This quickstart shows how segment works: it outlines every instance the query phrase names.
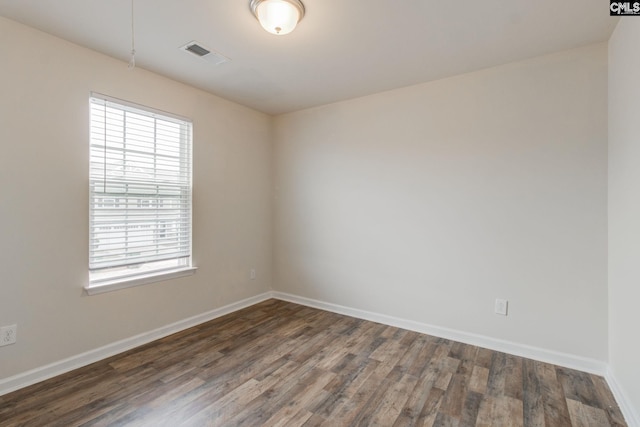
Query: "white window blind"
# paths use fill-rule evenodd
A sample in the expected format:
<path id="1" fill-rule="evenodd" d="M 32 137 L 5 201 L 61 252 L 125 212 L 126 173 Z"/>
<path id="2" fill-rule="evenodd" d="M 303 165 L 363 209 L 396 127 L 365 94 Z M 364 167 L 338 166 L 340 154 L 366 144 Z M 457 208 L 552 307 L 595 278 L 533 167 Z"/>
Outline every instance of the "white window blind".
<path id="1" fill-rule="evenodd" d="M 89 267 L 91 283 L 164 271 L 191 265 L 191 241 L 192 125 L 190 121 L 113 99 L 93 94 L 90 100 L 90 235 Z"/>

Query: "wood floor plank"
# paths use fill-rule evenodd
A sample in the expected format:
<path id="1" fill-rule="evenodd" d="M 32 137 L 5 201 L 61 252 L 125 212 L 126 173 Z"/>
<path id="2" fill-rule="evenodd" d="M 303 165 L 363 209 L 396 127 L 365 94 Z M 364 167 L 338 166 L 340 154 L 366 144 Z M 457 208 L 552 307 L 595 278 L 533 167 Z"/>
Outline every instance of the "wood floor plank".
<path id="1" fill-rule="evenodd" d="M 315 405 L 310 408 L 313 412 L 321 415 L 326 418 L 330 417 L 336 409 L 343 406 L 345 402 L 352 400 L 354 396 L 358 391 L 375 371 L 380 362 L 370 359 L 363 359 L 358 358 L 354 355 L 349 355 L 345 358 L 349 363 L 344 365 L 343 369 L 333 371 L 337 372 L 336 377 L 328 384 L 324 388 L 327 393 L 322 399 L 318 399 Z"/>
<path id="2" fill-rule="evenodd" d="M 391 384 L 389 389 L 385 391 L 383 399 L 372 412 L 369 425 L 376 426 L 392 426 L 398 417 L 402 408 L 408 397 L 410 392 L 417 382 L 418 378 L 408 375 L 403 375 L 399 381 Z"/>
<path id="3" fill-rule="evenodd" d="M 592 375 L 593 382 L 602 405 L 605 409 L 609 422 L 613 426 L 621 426 L 625 425 L 624 418 L 618 406 L 612 393 L 603 377 Z"/>
<path id="4" fill-rule="evenodd" d="M 605 426 L 610 424 L 606 412 L 601 409 L 592 407 L 571 399 L 567 399 L 567 403 L 571 419 L 574 425 L 578 426 L 593 427 Z"/>
<path id="5" fill-rule="evenodd" d="M 439 345 L 432 340 L 428 339 L 428 336 L 424 336 L 420 343 L 420 347 L 419 352 L 414 359 L 407 369 L 407 374 L 415 376 L 420 376 L 421 372 L 424 370 L 428 363 L 433 357 L 435 352 Z"/>
<path id="6" fill-rule="evenodd" d="M 417 421 L 426 403 L 438 377 L 439 373 L 435 367 L 429 367 L 431 368 L 424 369 L 412 391 L 410 392 L 400 413 L 393 425 L 395 427 L 417 425 Z"/>
<path id="7" fill-rule="evenodd" d="M 480 406 L 476 425 L 484 427 L 519 427 L 524 425 L 522 405 L 522 402 L 513 398 L 505 396 L 498 397 L 486 396 Z"/>
<path id="8" fill-rule="evenodd" d="M 522 369 L 523 363 L 523 359 L 519 357 L 507 354 L 505 360 L 505 374 L 504 393 L 505 395 L 518 400 L 522 400 L 523 388 L 523 374 Z"/>
<path id="9" fill-rule="evenodd" d="M 490 369 L 494 352 L 490 349 L 478 348 L 478 352 L 477 352 L 475 361 L 475 365 Z"/>
<path id="10" fill-rule="evenodd" d="M 536 365 L 534 361 L 525 359 L 523 362 L 523 393 L 524 425 L 532 427 L 545 427 L 545 414 L 543 396 L 541 389 L 540 379 L 536 373 Z"/>
<path id="11" fill-rule="evenodd" d="M 518 427 L 627 426 L 604 378 L 577 371 L 402 329 L 276 300 L 268 300 L 82 368 L 0 397 L 0 427 L 149 426 L 157 427 L 246 426 L 465 426 Z"/>
<path id="12" fill-rule="evenodd" d="M 440 408 L 440 413 L 445 414 L 458 419 L 462 414 L 468 387 L 468 377 L 458 374 L 454 374 L 446 390 L 445 396 Z"/>
<path id="13" fill-rule="evenodd" d="M 566 399 L 562 386 L 558 379 L 555 366 L 544 363 L 535 362 L 536 368 L 536 373 L 538 376 L 540 384 L 540 391 L 542 396 L 545 418 L 545 425 L 549 427 L 559 427 L 572 425 L 567 406 Z"/>
<path id="14" fill-rule="evenodd" d="M 434 421 L 433 426 L 436 427 L 458 427 L 459 423 L 459 419 L 455 417 L 439 412 Z"/>
<path id="15" fill-rule="evenodd" d="M 264 424 L 267 427 L 299 426 L 304 425 L 314 414 L 303 408 L 291 416 L 289 417 L 286 410 L 281 416 L 280 411 L 272 416 L 273 417 Z M 290 408 L 283 408 L 287 410 Z"/>
<path id="16" fill-rule="evenodd" d="M 375 371 L 369 379 L 369 380 L 378 384 L 366 388 L 368 399 L 366 403 L 360 409 L 352 421 L 351 424 L 355 426 L 361 426 L 363 427 L 373 425 L 375 415 L 377 410 L 383 404 L 387 391 L 402 378 L 402 372 L 398 369 L 393 369 L 380 381 L 379 381 Z M 383 368 L 383 372 L 387 372 L 387 370 Z M 378 368 L 385 365 L 381 364 Z"/>
<path id="17" fill-rule="evenodd" d="M 469 390 L 477 393 L 484 394 L 486 393 L 489 374 L 489 369 L 476 365 L 473 368 L 469 382 Z"/>
<path id="18" fill-rule="evenodd" d="M 492 358 L 487 389 L 487 394 L 494 397 L 498 397 L 503 395 L 505 391 L 505 385 L 507 373 L 506 368 L 506 354 L 499 352 L 495 352 Z"/>
<path id="19" fill-rule="evenodd" d="M 601 404 L 594 384 L 589 374 L 565 368 L 558 368 L 556 369 L 559 382 L 561 383 L 565 394 L 567 398 L 580 402 L 586 405 L 600 408 Z"/>
<path id="20" fill-rule="evenodd" d="M 463 405 L 462 414 L 460 418 L 460 425 L 465 426 L 475 426 L 477 420 L 479 409 L 481 403 L 483 398 L 483 394 L 472 391 L 468 391 L 465 401 Z"/>
<path id="21" fill-rule="evenodd" d="M 429 427 L 433 426 L 435 422 L 439 412 L 440 405 L 443 399 L 445 393 L 441 388 L 433 387 L 430 391 L 424 404 L 420 412 L 416 425 L 418 426 Z"/>
<path id="22" fill-rule="evenodd" d="M 316 414 L 314 414 L 304 423 L 300 425 L 303 427 L 316 427 L 324 425 L 327 421 L 327 420 L 320 416 Z"/>
<path id="23" fill-rule="evenodd" d="M 284 425 L 285 422 L 291 424 L 293 419 L 301 419 L 303 423 L 307 421 L 313 413 L 308 410 L 308 408 L 318 394 L 325 386 L 329 382 L 334 378 L 336 374 L 329 371 L 319 370 L 319 377 L 314 381 L 309 383 L 288 401 L 284 401 L 280 409 L 273 414 L 265 423 L 265 425 Z"/>

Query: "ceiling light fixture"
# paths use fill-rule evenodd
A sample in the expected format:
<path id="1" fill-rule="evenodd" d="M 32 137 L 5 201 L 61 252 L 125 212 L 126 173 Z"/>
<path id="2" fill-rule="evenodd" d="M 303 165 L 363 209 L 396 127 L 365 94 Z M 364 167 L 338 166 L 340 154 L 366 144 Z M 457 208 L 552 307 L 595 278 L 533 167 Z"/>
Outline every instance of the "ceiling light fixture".
<path id="1" fill-rule="evenodd" d="M 303 17 L 305 13 L 305 8 L 300 0 L 251 0 L 250 4 L 251 10 L 265 30 L 273 34 L 280 35 L 284 35 L 293 31 L 298 23 Z"/>

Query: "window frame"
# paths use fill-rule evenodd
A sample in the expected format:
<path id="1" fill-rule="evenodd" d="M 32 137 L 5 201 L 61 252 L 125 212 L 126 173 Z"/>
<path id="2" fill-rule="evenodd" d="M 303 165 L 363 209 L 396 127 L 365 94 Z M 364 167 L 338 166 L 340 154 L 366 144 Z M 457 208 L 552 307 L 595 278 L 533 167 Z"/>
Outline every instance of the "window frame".
<path id="1" fill-rule="evenodd" d="M 187 162 L 188 186 L 177 184 L 181 188 L 188 188 L 187 201 L 180 201 L 177 209 L 182 213 L 188 207 L 188 255 L 175 256 L 166 262 L 172 266 L 158 267 L 163 264 L 162 260 L 145 261 L 137 263 L 137 272 L 128 271 L 135 262 L 118 266 L 105 266 L 89 269 L 89 280 L 83 289 L 90 295 L 183 277 L 194 274 L 197 269 L 193 264 L 193 206 L 192 202 L 193 190 L 193 123 L 190 119 L 170 113 L 91 91 L 89 99 L 89 209 L 89 259 L 95 259 L 95 254 L 92 248 L 92 238 L 98 233 L 91 229 L 95 226 L 95 221 L 100 215 L 94 213 L 107 204 L 96 201 L 96 194 L 101 194 L 94 191 L 95 171 L 92 157 L 95 153 L 94 141 L 93 104 L 104 102 L 105 109 L 105 127 L 107 123 L 106 110 L 109 106 L 114 107 L 126 116 L 126 112 L 137 114 L 153 119 L 154 127 L 157 119 L 180 124 L 179 144 L 175 149 L 179 153 L 176 157 L 181 167 Z M 152 197 L 148 200 L 138 199 L 136 205 L 139 210 L 141 203 L 160 200 L 151 211 L 156 213 L 154 221 L 156 226 L 162 221 L 158 218 L 164 199 Z M 154 147 L 153 153 L 148 157 L 153 159 L 153 174 L 167 171 L 156 168 L 158 136 L 154 133 L 152 141 L 149 145 Z M 130 137 L 123 132 L 122 140 L 123 152 L 127 150 L 126 144 Z M 103 200 L 114 199 L 116 203 L 123 199 L 127 207 L 127 197 L 110 197 Z M 106 126 L 103 130 L 105 137 L 104 147 L 106 157 L 109 146 L 107 145 Z M 133 184 L 130 178 L 121 179 L 126 187 Z M 106 161 L 104 156 L 104 175 L 107 180 Z M 176 224 L 184 225 L 185 221 L 180 214 L 180 220 Z M 134 211 L 135 206 L 130 207 L 122 209 Z M 122 167 L 124 171 L 127 161 L 123 160 Z M 178 243 L 178 248 L 184 248 L 183 244 Z M 131 204 L 135 197 L 128 198 Z M 109 181 L 104 182 L 105 187 Z M 123 130 L 127 126 L 123 124 Z"/>

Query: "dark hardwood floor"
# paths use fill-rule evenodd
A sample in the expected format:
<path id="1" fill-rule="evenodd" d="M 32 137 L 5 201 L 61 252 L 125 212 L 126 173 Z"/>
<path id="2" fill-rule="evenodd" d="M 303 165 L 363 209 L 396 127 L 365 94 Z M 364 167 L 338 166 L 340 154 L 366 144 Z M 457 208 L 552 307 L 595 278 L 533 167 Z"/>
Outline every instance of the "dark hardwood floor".
<path id="1" fill-rule="evenodd" d="M 269 300 L 97 363 L 0 397 L 0 426 L 275 426 L 592 426 L 625 426 L 625 422 L 604 379 L 597 376 L 468 345 L 276 300 Z"/>

